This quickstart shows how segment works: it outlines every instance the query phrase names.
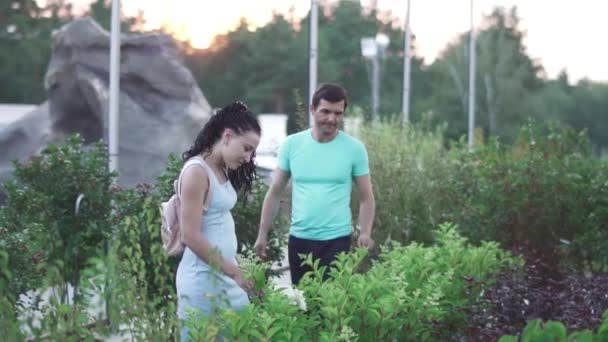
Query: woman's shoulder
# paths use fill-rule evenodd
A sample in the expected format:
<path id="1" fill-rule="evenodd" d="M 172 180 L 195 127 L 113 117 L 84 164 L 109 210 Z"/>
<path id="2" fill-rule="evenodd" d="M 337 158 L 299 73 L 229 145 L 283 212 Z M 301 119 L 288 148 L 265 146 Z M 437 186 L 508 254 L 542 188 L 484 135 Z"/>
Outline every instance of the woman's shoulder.
<path id="1" fill-rule="evenodd" d="M 200 183 L 201 180 L 206 181 L 202 184 L 207 184 L 206 180 L 208 179 L 208 171 L 205 162 L 201 158 L 193 157 L 186 161 L 183 166 L 181 172 L 182 184 L 193 184 Z"/>

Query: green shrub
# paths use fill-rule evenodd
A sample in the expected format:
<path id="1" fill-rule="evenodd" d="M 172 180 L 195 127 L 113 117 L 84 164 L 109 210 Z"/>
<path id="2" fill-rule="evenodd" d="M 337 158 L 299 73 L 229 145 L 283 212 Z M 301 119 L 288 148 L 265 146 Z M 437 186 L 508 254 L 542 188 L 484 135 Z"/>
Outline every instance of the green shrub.
<path id="1" fill-rule="evenodd" d="M 16 300 L 13 293 L 9 289 L 9 285 L 12 279 L 12 275 L 9 268 L 8 255 L 5 251 L 0 250 L 0 336 L 2 336 L 9 341 L 13 341 L 22 340 L 23 338 L 18 326 L 14 308 L 14 304 Z"/>
<path id="2" fill-rule="evenodd" d="M 576 331 L 568 335 L 566 327 L 561 322 L 553 321 L 544 322 L 540 319 L 536 319 L 529 322 L 523 331 L 520 340 L 523 342 L 548 341 L 554 342 L 565 342 L 569 341 L 576 342 L 601 342 L 608 341 L 608 310 L 603 313 L 604 319 L 596 334 L 589 330 Z M 518 342 L 518 337 L 510 335 L 500 337 L 499 342 Z"/>
<path id="3" fill-rule="evenodd" d="M 585 194 L 581 193 L 580 199 L 582 203 L 584 218 L 585 228 L 578 231 L 573 240 L 571 246 L 566 246 L 565 250 L 577 260 L 583 260 L 591 270 L 598 271 L 608 272 L 608 225 L 605 224 L 608 222 L 608 163 L 604 162 L 589 176 L 590 180 L 589 188 Z"/>
<path id="4" fill-rule="evenodd" d="M 214 316 L 194 318 L 190 321 L 193 337 L 197 336 L 203 340 L 211 340 L 220 332 L 226 339 L 239 341 L 266 340 L 336 341 L 341 340 L 381 341 L 388 340 L 411 341 L 431 341 L 441 339 L 440 331 L 446 334 L 453 328 L 458 328 L 464 321 L 460 310 L 466 307 L 480 293 L 482 280 L 491 282 L 491 275 L 507 264 L 519 263 L 500 250 L 496 243 L 486 243 L 479 247 L 470 247 L 451 225 L 442 225 L 437 233 L 438 245 L 427 248 L 415 243 L 407 246 L 394 245 L 390 248 L 386 247 L 368 272 L 362 273 L 358 271 L 367 254 L 367 250 L 360 249 L 353 253 L 340 255 L 330 273 L 330 281 L 322 282 L 322 269 L 308 256 L 304 261 L 313 267 L 313 271 L 305 276 L 299 288 L 303 301 L 297 290 L 289 290 L 290 296 L 282 295 L 283 291 L 262 282 L 255 283 L 264 295 L 257 299 L 243 311 L 237 313 L 230 310 L 224 310 Z M 263 277 L 260 266 L 251 273 L 257 273 L 257 278 Z"/>
<path id="5" fill-rule="evenodd" d="M 17 295 L 38 287 L 44 276 L 45 264 L 63 264 L 58 279 L 59 283 L 70 282 L 75 286 L 77 299 L 81 271 L 86 265 L 89 258 L 99 255 L 103 248 L 112 228 L 110 213 L 112 196 L 108 190 L 115 177 L 108 169 L 108 155 L 105 146 L 100 143 L 94 144 L 84 152 L 83 139 L 79 136 L 72 136 L 63 146 L 50 145 L 38 155 L 31 158 L 25 163 L 14 162 L 16 181 L 6 182 L 7 201 L 0 214 L 0 225 L 2 232 L 0 236 L 0 247 L 9 254 L 8 263 L 10 269 L 20 269 L 13 276 L 13 281 L 9 284 L 10 292 Z M 64 300 L 67 293 L 63 293 Z"/>
<path id="6" fill-rule="evenodd" d="M 371 177 L 376 201 L 376 212 L 374 224 L 374 238 L 381 242 L 398 241 L 404 243 L 411 241 L 432 242 L 431 231 L 437 228 L 440 222 L 444 222 L 444 207 L 443 202 L 442 185 L 450 176 L 449 159 L 445 158 L 445 152 L 441 132 L 425 133 L 410 126 L 403 127 L 397 122 L 384 122 L 371 125 L 363 125 L 360 129 L 360 137 L 364 142 L 368 151 Z M 352 205 L 353 210 L 358 210 L 358 205 Z M 356 217 L 358 213 L 354 211 L 352 217 Z"/>
<path id="7" fill-rule="evenodd" d="M 159 196 L 153 192 L 151 186 L 141 185 L 136 188 L 119 191 L 116 196 L 118 225 L 106 263 L 113 269 L 108 274 L 107 281 L 109 290 L 104 292 L 108 302 L 108 316 L 112 322 L 119 322 L 128 327 L 128 331 L 134 340 L 159 341 L 167 341 L 178 334 L 178 320 L 176 315 L 175 270 L 177 266 L 177 259 L 167 257 L 159 237 L 160 213 L 158 208 Z"/>
<path id="8" fill-rule="evenodd" d="M 589 142 L 585 134 L 553 126 L 544 127 L 531 123 L 522 128 L 516 145 L 505 146 L 496 141 L 478 145 L 472 153 L 463 141 L 453 143 L 449 149 L 445 148 L 440 133 L 426 133 L 390 122 L 362 127 L 360 136 L 368 148 L 372 180 L 376 199 L 375 239 L 381 243 L 393 240 L 402 242 L 417 241 L 424 243 L 433 242 L 430 233 L 441 222 L 453 222 L 462 227 L 462 233 L 475 243 L 485 240 L 498 241 L 506 246 L 525 243 L 558 261 L 565 254 L 575 263 L 589 261 L 598 268 L 608 266 L 608 229 L 604 223 L 608 221 L 608 163 L 592 155 Z"/>

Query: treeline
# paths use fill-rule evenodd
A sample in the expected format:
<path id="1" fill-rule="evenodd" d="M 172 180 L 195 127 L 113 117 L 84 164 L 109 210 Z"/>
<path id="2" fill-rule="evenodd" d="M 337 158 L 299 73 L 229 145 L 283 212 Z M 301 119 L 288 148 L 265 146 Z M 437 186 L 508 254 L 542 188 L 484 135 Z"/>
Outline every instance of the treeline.
<path id="1" fill-rule="evenodd" d="M 480 23 L 477 39 L 476 125 L 485 138 L 496 137 L 507 143 L 515 140 L 518 128 L 531 118 L 541 122 L 551 121 L 580 130 L 586 129 L 597 153 L 601 152 L 608 144 L 608 84 L 584 80 L 573 83 L 564 71 L 555 79 L 548 79 L 541 65 L 527 54 L 523 41 L 524 33 L 520 28 L 516 9 L 497 8 Z M 218 107 L 236 98 L 244 100 L 258 113 L 280 112 L 290 114 L 290 127 L 295 127 L 295 113 L 305 111 L 308 88 L 308 19 L 288 14 L 275 14 L 271 22 L 253 31 L 245 18 L 234 30 L 216 37 L 209 49 L 194 49 L 186 42 L 182 45 L 185 61 L 195 76 L 203 92 L 213 106 Z M 351 111 L 367 116 L 371 106 L 371 64 L 361 56 L 360 39 L 384 31 L 392 40 L 382 64 L 380 117 L 388 118 L 400 114 L 402 104 L 403 56 L 404 33 L 400 22 L 389 14 L 364 8 L 359 3 L 342 1 L 337 3 L 323 2 L 319 17 L 319 53 L 318 78 L 320 82 L 335 81 L 346 85 L 351 99 Z M 42 7 L 32 0 L 14 0 L 0 4 L 0 45 L 0 103 L 41 103 L 45 98 L 43 79 L 51 49 L 51 32 L 75 17 L 72 7 L 63 0 L 50 0 Z M 468 98 L 468 32 L 464 33 L 448 44 L 438 58 L 429 64 L 416 54 L 416 39 L 414 30 L 411 82 L 411 122 L 430 128 L 445 124 L 446 138 L 457 139 L 466 133 Z M 110 1 L 98 0 L 91 4 L 86 13 L 108 29 L 110 20 Z M 144 16 L 141 12 L 137 17 L 125 17 L 123 31 L 140 31 Z"/>

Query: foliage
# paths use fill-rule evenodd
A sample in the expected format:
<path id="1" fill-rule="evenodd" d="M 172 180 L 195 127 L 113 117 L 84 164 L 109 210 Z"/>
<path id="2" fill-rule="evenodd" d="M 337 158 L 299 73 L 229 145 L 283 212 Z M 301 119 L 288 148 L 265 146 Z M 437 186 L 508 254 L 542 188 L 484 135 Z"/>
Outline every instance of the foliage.
<path id="1" fill-rule="evenodd" d="M 163 250 L 159 234 L 160 220 L 158 206 L 160 198 L 149 185 L 125 190 L 113 184 L 116 175 L 108 171 L 108 155 L 105 145 L 100 143 L 85 147 L 80 136 L 72 136 L 61 146 L 50 145 L 39 155 L 33 157 L 25 164 L 14 162 L 16 181 L 6 183 L 8 202 L 0 210 L 0 225 L 3 233 L 0 237 L 0 261 L 7 264 L 9 269 L 21 269 L 17 274 L 2 274 L 0 285 L 0 300 L 3 304 L 2 316 L 7 318 L 6 325 L 2 326 L 3 333 L 20 332 L 20 322 L 24 323 L 26 336 L 58 340 L 94 338 L 127 331 L 132 337 L 160 341 L 168 340 L 176 330 L 174 278 L 170 262 Z M 105 314 L 91 309 L 105 306 Z M 18 297 L 28 291 L 29 297 Z M 4 312 L 4 303 L 10 304 Z"/>
<path id="2" fill-rule="evenodd" d="M 486 243 L 479 247 L 471 247 L 457 234 L 454 226 L 445 224 L 437 232 L 438 246 L 426 247 L 415 243 L 408 246 L 395 245 L 384 249 L 379 258 L 367 272 L 361 274 L 358 269 L 368 253 L 362 248 L 353 253 L 340 255 L 330 271 L 330 281 L 321 282 L 323 271 L 309 255 L 303 262 L 313 266 L 313 271 L 307 274 L 297 290 L 286 291 L 267 284 L 261 288 L 263 295 L 241 312 L 225 310 L 218 315 L 192 319 L 189 324 L 193 335 L 209 341 L 219 332 L 227 339 L 240 341 L 257 340 L 289 340 L 318 341 L 359 340 L 363 341 L 380 340 L 423 341 L 436 340 L 452 328 L 457 328 L 462 324 L 460 310 L 479 293 L 481 286 L 468 286 L 470 278 L 488 282 L 491 275 L 507 264 L 520 264 L 500 250 L 496 243 Z M 257 273 L 263 272 L 263 268 L 258 267 Z"/>
<path id="3" fill-rule="evenodd" d="M 604 153 L 608 142 L 608 123 L 605 109 L 608 105 L 608 88 L 606 84 L 583 79 L 574 84 L 564 70 L 555 81 L 547 78 L 541 65 L 529 56 L 524 43 L 525 34 L 516 8 L 495 7 L 490 14 L 483 17 L 477 32 L 476 122 L 485 137 L 500 137 L 502 141 L 510 143 L 517 138 L 517 129 L 531 117 L 540 121 L 555 120 L 578 131 L 587 128 L 595 153 Z M 231 31 L 217 36 L 209 49 L 196 49 L 184 43 L 184 59 L 210 103 L 217 108 L 238 98 L 246 101 L 256 113 L 279 112 L 289 114 L 289 132 L 294 131 L 297 102 L 291 94 L 295 90 L 307 98 L 307 60 L 309 17 L 298 18 L 294 12 L 275 14 L 264 26 L 253 29 L 252 24 L 244 20 Z M 401 23 L 389 13 L 379 12 L 352 1 L 321 2 L 318 43 L 320 82 L 334 81 L 342 83 L 348 89 L 352 107 L 363 108 L 366 114 L 371 106 L 371 67 L 360 53 L 360 39 L 384 31 L 390 38 L 391 42 L 381 64 L 381 91 L 380 111 L 385 119 L 401 111 L 403 66 L 403 31 Z M 78 16 L 70 3 L 63 0 L 36 1 L 32 0 L 10 0 L 0 4 L 0 12 L 5 14 L 0 20 L 0 103 L 41 103 L 45 100 L 44 75 L 51 53 L 51 32 Z M 467 86 L 468 54 L 468 32 L 458 35 L 432 63 L 426 63 L 417 55 L 414 32 L 412 47 L 410 119 L 416 124 L 428 119 L 436 126 L 447 124 L 444 138 L 457 139 L 467 132 L 468 91 Z M 94 0 L 82 14 L 91 16 L 107 30 L 110 20 L 110 0 Z M 123 15 L 122 32 L 131 32 L 143 29 L 144 12 L 132 17 Z"/>
<path id="4" fill-rule="evenodd" d="M 568 334 L 566 328 L 561 322 L 553 321 L 543 322 L 539 319 L 530 321 L 523 331 L 521 339 L 522 342 L 535 341 L 553 341 L 564 342 L 568 341 L 589 342 L 599 342 L 608 340 L 608 309 L 604 314 L 604 320 L 602 324 L 598 329 L 597 335 L 589 330 L 578 331 Z M 500 337 L 499 342 L 516 342 L 518 341 L 517 337 L 509 335 Z"/>
<path id="5" fill-rule="evenodd" d="M 72 18 L 71 5 L 58 6 L 59 1 L 50 1 L 48 5 L 41 8 L 36 0 L 19 0 L 17 1 L 3 1 L 0 5 L 0 13 L 4 13 L 0 19 L 0 95 L 0 103 L 41 103 L 46 96 L 43 82 L 45 70 L 50 58 L 51 46 L 51 31 Z"/>
<path id="6" fill-rule="evenodd" d="M 374 224 L 374 239 L 384 243 L 393 240 L 405 243 L 412 241 L 427 243 L 432 241 L 432 232 L 444 218 L 442 203 L 435 203 L 441 200 L 441 192 L 436 190 L 449 175 L 441 131 L 427 133 L 413 126 L 401 126 L 396 120 L 370 125 L 362 125 L 359 136 L 365 144 L 369 155 L 370 170 L 376 203 L 376 212 Z M 353 218 L 358 214 L 353 211 Z"/>
<path id="7" fill-rule="evenodd" d="M 127 326 L 131 337 L 138 340 L 155 341 L 166 341 L 176 334 L 177 329 L 175 279 L 176 260 L 168 257 L 164 250 L 159 237 L 160 215 L 158 208 L 159 198 L 153 194 L 150 187 L 141 185 L 136 189 L 123 190 L 116 200 L 123 205 L 118 211 L 118 228 L 113 240 L 107 263 L 113 268 L 113 272 L 109 272 L 108 289 L 105 293 L 108 303 L 110 321 L 120 322 Z"/>
<path id="8" fill-rule="evenodd" d="M 428 133 L 418 128 L 383 122 L 361 128 L 361 136 L 368 147 L 378 210 L 373 237 L 385 245 L 377 260 L 369 261 L 362 250 L 340 258 L 328 282 L 320 282 L 320 268 L 306 278 L 299 289 L 276 289 L 267 280 L 268 264 L 243 263 L 256 285 L 252 306 L 239 313 L 225 311 L 215 316 L 191 320 L 192 333 L 206 338 L 218 333 L 247 340 L 263 338 L 317 340 L 447 340 L 445 332 L 466 331 L 469 312 L 496 305 L 496 290 L 514 290 L 501 299 L 518 305 L 503 307 L 511 313 L 495 312 L 494 317 L 519 317 L 512 312 L 534 314 L 521 296 L 537 293 L 537 298 L 522 297 L 536 307 L 559 313 L 558 317 L 539 316 L 543 319 L 558 319 L 571 329 L 591 328 L 579 322 L 596 322 L 572 298 L 583 298 L 586 307 L 598 313 L 604 299 L 595 297 L 605 278 L 564 277 L 547 258 L 566 254 L 593 272 L 604 267 L 607 213 L 606 161 L 594 158 L 586 136 L 558 127 L 524 126 L 515 145 L 509 148 L 494 141 L 471 152 L 461 143 L 446 149 L 440 132 Z M 102 144 L 84 147 L 81 138 L 75 136 L 62 146 L 51 146 L 25 164 L 15 163 L 16 182 L 7 183 L 8 203 L 0 212 L 0 327 L 2 336 L 45 338 L 57 340 L 91 339 L 129 332 L 135 339 L 170 340 L 178 337 L 173 270 L 176 260 L 165 256 L 158 237 L 159 214 L 158 203 L 169 195 L 182 162 L 173 156 L 155 188 L 143 184 L 132 190 L 109 186 L 115 177 L 107 168 L 107 151 Z M 526 249 L 537 249 L 546 260 L 539 275 L 526 268 L 532 282 L 515 271 L 499 277 L 499 286 L 493 286 L 493 274 L 506 265 L 520 266 L 494 244 L 482 241 L 496 239 L 505 245 L 527 242 Z M 259 212 L 266 186 L 259 181 L 250 195 L 242 197 L 234 213 L 243 252 L 251 248 L 259 220 Z M 19 295 L 30 289 L 37 289 L 30 310 L 13 310 Z M 75 300 L 67 300 L 67 282 L 77 285 Z M 107 303 L 105 314 L 92 313 L 87 309 Z M 43 301 L 43 290 L 55 288 L 55 295 Z M 79 193 L 84 193 L 76 216 L 73 209 Z M 285 240 L 278 226 L 275 249 Z M 24 319 L 26 330 L 21 331 L 16 315 Z M 436 223 L 450 219 L 461 227 Z M 479 247 L 470 246 L 457 230 Z M 534 288 L 540 279 L 547 282 Z M 421 242 L 401 246 L 413 240 Z M 309 257 L 305 262 L 315 264 Z"/>
<path id="9" fill-rule="evenodd" d="M 515 8 L 509 10 L 498 7 L 489 15 L 485 16 L 481 25 L 483 29 L 476 36 L 476 108 L 475 112 L 476 124 L 482 127 L 485 135 L 500 137 L 505 141 L 512 141 L 519 126 L 530 116 L 535 116 L 530 110 L 530 101 L 542 84 L 539 74 L 542 69 L 526 53 L 523 41 L 524 34 L 519 27 L 519 19 Z M 430 66 L 434 91 L 430 95 L 433 99 L 429 104 L 428 110 L 433 111 L 435 122 L 448 121 L 447 138 L 456 139 L 467 132 L 468 92 L 467 86 L 469 51 L 468 33 L 464 33 L 452 44 L 448 46 L 441 57 Z M 445 87 L 448 83 L 452 87 Z"/>
<path id="10" fill-rule="evenodd" d="M 521 129 L 516 144 L 510 148 L 494 140 L 485 145 L 479 145 L 472 153 L 463 142 L 455 143 L 448 149 L 444 148 L 440 133 L 425 133 L 409 127 L 402 128 L 390 122 L 363 127 L 360 137 L 367 145 L 377 207 L 374 236 L 378 242 L 393 240 L 404 242 L 413 240 L 427 243 L 433 241 L 428 232 L 437 227 L 438 222 L 451 221 L 462 227 L 462 233 L 474 242 L 485 240 L 499 241 L 507 246 L 528 242 L 557 262 L 567 255 L 575 264 L 592 263 L 595 271 L 606 266 L 605 238 L 608 233 L 604 224 L 608 219 L 606 208 L 606 162 L 593 156 L 585 132 L 577 133 L 571 130 L 551 125 L 546 126 L 530 123 Z"/>
<path id="11" fill-rule="evenodd" d="M 19 328 L 13 323 L 17 321 L 15 310 L 14 311 L 15 296 L 9 289 L 9 284 L 13 278 L 9 268 L 8 255 L 4 250 L 0 249 L 0 336 L 2 336 L 8 340 L 21 340 L 22 338 Z"/>
<path id="12" fill-rule="evenodd" d="M 307 73 L 307 55 L 309 18 L 298 19 L 289 14 L 285 15 L 275 14 L 270 22 L 254 31 L 250 29 L 250 24 L 244 20 L 232 31 L 216 37 L 209 49 L 202 50 L 190 49 L 186 56 L 186 62 L 198 81 L 202 90 L 214 106 L 220 106 L 236 98 L 245 100 L 256 113 L 285 113 L 289 115 L 290 132 L 295 130 L 295 113 L 299 108 L 291 92 L 296 91 L 308 100 Z M 319 11 L 318 49 L 319 53 L 319 82 L 341 82 L 348 90 L 351 105 L 369 109 L 371 105 L 370 98 L 371 64 L 361 55 L 360 38 L 373 36 L 380 31 L 387 33 L 393 39 L 382 65 L 383 81 L 381 112 L 387 114 L 398 112 L 401 107 L 401 77 L 391 77 L 401 74 L 403 63 L 403 42 L 401 30 L 393 23 L 397 20 L 389 16 L 376 16 L 377 12 L 364 9 L 359 3 L 342 1 L 334 4 L 327 3 L 322 5 L 326 9 Z M 412 61 L 412 71 L 415 77 L 422 74 L 422 60 L 415 57 Z M 423 95 L 423 88 L 413 88 L 413 95 Z M 413 107 L 417 107 L 418 97 L 412 97 Z"/>
<path id="13" fill-rule="evenodd" d="M 14 162 L 16 181 L 7 182 L 5 186 L 8 196 L 7 205 L 1 208 L 1 213 L 3 234 L 0 238 L 0 245 L 9 252 L 9 265 L 11 269 L 24 269 L 10 285 L 12 293 L 23 293 L 38 286 L 46 263 L 53 265 L 59 263 L 63 265 L 60 271 L 61 280 L 71 282 L 77 290 L 81 271 L 86 265 L 88 259 L 98 255 L 105 246 L 104 242 L 110 236 L 111 228 L 110 215 L 112 195 L 107 191 L 114 179 L 114 174 L 108 171 L 108 155 L 105 146 L 99 143 L 92 146 L 83 154 L 83 138 L 74 135 L 63 146 L 50 145 L 39 155 L 31 157 L 27 163 Z"/>
<path id="14" fill-rule="evenodd" d="M 45 73 L 51 56 L 53 31 L 77 17 L 74 13 L 72 4 L 64 0 L 48 0 L 43 2 L 32 0 L 11 0 L 0 2 L 0 55 L 0 103 L 30 103 L 35 104 L 42 103 L 46 98 L 46 90 L 44 84 Z M 110 21 L 110 0 L 98 0 L 90 4 L 90 8 L 86 13 L 108 29 Z M 141 27 L 142 17 L 123 16 L 123 32 L 131 31 Z"/>
<path id="15" fill-rule="evenodd" d="M 95 0 L 90 3 L 89 8 L 86 14 L 92 18 L 106 30 L 110 32 L 111 26 L 111 19 L 112 15 L 111 10 L 111 0 Z M 135 32 L 143 29 L 144 19 L 141 10 L 136 17 L 132 17 L 121 14 L 121 32 Z"/>

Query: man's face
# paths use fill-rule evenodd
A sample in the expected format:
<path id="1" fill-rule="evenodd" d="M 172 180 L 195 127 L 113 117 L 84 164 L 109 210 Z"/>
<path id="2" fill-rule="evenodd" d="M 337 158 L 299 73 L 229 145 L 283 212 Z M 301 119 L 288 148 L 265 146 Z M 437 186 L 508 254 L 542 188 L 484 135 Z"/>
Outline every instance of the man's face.
<path id="1" fill-rule="evenodd" d="M 321 134 L 328 136 L 336 133 L 342 124 L 344 112 L 344 101 L 335 102 L 331 102 L 321 99 L 316 108 L 311 106 L 311 110 L 313 113 L 314 122 L 315 126 Z"/>

